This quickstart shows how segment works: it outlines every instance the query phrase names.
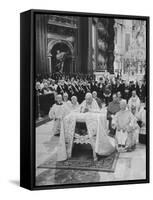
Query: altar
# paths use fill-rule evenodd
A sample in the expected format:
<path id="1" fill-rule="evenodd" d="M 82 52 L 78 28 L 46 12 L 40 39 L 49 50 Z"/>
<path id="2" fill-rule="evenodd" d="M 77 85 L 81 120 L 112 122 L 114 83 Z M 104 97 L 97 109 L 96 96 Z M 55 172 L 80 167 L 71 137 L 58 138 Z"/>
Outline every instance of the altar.
<path id="1" fill-rule="evenodd" d="M 91 112 L 84 113 L 76 112 L 72 112 L 66 116 L 61 122 L 61 130 L 59 143 L 58 148 L 57 157 L 57 161 L 60 161 L 65 160 L 71 157 L 72 155 L 72 149 L 75 142 L 78 143 L 88 143 L 91 145 L 93 153 L 93 159 L 96 160 L 97 158 L 97 154 L 103 156 L 105 156 L 109 155 L 115 151 L 115 140 L 106 133 L 108 133 L 107 124 L 106 114 L 101 112 L 95 112 L 97 113 Z M 75 133 L 75 129 L 77 121 L 78 122 L 82 122 L 86 123 L 87 129 L 87 135 L 85 135 L 85 137 L 81 136 L 80 135 Z"/>
<path id="2" fill-rule="evenodd" d="M 97 81 L 101 80 L 99 79 L 104 76 L 105 72 L 97 72 L 99 71 L 95 72 L 94 73 L 96 80 Z"/>

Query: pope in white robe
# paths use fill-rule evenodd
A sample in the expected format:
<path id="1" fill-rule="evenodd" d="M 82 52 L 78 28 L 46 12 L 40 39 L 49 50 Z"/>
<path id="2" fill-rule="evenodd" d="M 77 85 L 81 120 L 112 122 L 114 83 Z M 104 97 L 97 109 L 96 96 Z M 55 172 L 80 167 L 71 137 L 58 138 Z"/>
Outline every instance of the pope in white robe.
<path id="1" fill-rule="evenodd" d="M 85 97 L 85 100 L 81 103 L 80 108 L 80 112 L 84 113 L 87 112 L 100 112 L 100 109 L 95 99 L 93 98 L 91 93 L 87 93 Z"/>
<path id="2" fill-rule="evenodd" d="M 112 121 L 112 127 L 115 128 L 116 128 L 116 136 L 117 147 L 119 151 L 126 150 L 131 151 L 133 147 L 136 143 L 136 136 L 137 132 L 136 131 L 138 126 L 136 118 L 131 112 L 131 111 L 126 109 L 127 107 L 127 105 L 126 100 L 121 100 L 120 105 L 120 109 L 122 109 L 118 112 L 117 112 Z"/>

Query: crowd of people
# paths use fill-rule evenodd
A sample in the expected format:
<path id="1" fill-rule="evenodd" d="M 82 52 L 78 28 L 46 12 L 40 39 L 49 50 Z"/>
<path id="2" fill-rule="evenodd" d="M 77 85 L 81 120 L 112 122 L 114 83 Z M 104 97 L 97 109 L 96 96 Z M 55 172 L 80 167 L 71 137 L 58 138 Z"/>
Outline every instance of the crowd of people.
<path id="1" fill-rule="evenodd" d="M 41 95 L 45 95 L 51 93 L 59 94 L 64 95 L 62 94 L 67 93 L 68 95 L 69 100 L 70 100 L 72 96 L 76 96 L 78 100 L 79 104 L 80 103 L 84 100 L 86 92 L 87 93 L 88 92 L 92 93 L 94 90 L 97 94 L 97 96 L 101 101 L 101 102 L 106 104 L 106 107 L 112 100 L 113 95 L 115 92 L 119 96 L 128 101 L 129 99 L 132 95 L 132 91 L 135 90 L 138 96 L 143 103 L 145 100 L 146 93 L 146 89 L 145 82 L 143 81 L 129 81 L 123 80 L 119 77 L 112 77 L 108 75 L 106 76 L 101 77 L 98 81 L 95 79 L 94 75 L 85 75 L 81 74 L 69 75 L 64 75 L 64 76 L 55 74 L 57 75 L 52 76 L 44 78 L 41 77 L 37 78 L 36 83 L 36 88 L 37 92 Z"/>
<path id="2" fill-rule="evenodd" d="M 145 103 L 146 90 L 145 81 L 140 81 L 136 82 L 123 80 L 119 77 L 104 76 L 99 79 L 99 81 L 96 81 L 94 75 L 77 75 L 57 76 L 53 78 L 53 77 L 44 78 L 36 81 L 36 88 L 37 94 L 41 95 L 45 95 L 50 93 L 54 93 L 55 97 L 55 104 L 51 108 L 49 114 L 50 119 L 54 120 L 54 128 L 53 128 L 55 135 L 60 135 L 60 120 L 71 111 L 78 110 L 81 112 L 102 112 L 104 106 L 107 111 L 107 115 L 109 135 L 116 138 L 117 144 L 117 148 L 123 150 L 130 151 L 134 150 L 139 140 L 142 140 L 142 143 L 145 143 L 146 112 Z M 139 139 L 139 133 L 142 133 L 142 138 Z"/>

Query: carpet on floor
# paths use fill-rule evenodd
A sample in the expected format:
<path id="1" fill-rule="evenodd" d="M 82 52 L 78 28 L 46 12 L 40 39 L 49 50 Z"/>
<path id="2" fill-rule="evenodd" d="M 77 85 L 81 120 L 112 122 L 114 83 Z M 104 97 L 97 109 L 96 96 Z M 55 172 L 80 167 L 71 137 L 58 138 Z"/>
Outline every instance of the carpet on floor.
<path id="1" fill-rule="evenodd" d="M 55 169 L 74 170 L 80 170 L 97 171 L 110 172 L 114 172 L 119 155 L 119 153 L 117 152 L 113 152 L 111 155 L 107 156 L 98 156 L 98 160 L 96 161 L 93 160 L 92 151 L 90 145 L 84 145 L 78 144 L 73 147 L 72 157 L 64 161 L 59 161 L 57 162 L 51 158 L 50 158 L 47 160 L 42 164 L 38 166 L 38 168 L 51 169 Z"/>

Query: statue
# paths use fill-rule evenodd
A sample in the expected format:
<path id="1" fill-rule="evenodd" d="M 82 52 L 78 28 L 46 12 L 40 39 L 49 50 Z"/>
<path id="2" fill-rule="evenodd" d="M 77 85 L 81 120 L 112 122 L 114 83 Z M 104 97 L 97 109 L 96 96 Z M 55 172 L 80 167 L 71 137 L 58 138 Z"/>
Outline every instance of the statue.
<path id="1" fill-rule="evenodd" d="M 57 60 L 56 69 L 57 72 L 63 73 L 64 62 L 67 54 L 66 52 L 60 52 L 60 50 L 57 50 L 56 59 Z"/>

